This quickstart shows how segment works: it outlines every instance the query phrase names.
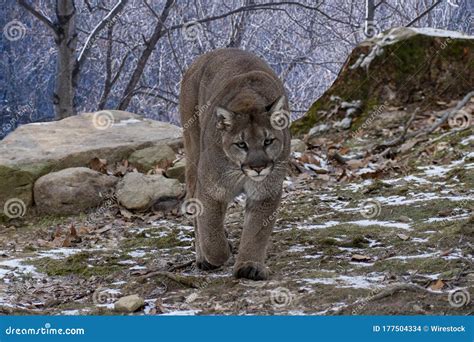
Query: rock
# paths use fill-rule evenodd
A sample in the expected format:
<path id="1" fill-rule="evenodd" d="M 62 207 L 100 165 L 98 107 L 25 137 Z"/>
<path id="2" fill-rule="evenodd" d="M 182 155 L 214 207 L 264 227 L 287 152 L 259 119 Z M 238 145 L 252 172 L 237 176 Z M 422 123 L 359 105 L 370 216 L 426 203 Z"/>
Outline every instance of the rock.
<path id="1" fill-rule="evenodd" d="M 144 299 L 135 294 L 134 295 L 124 296 L 126 297 L 121 297 L 114 305 L 114 310 L 121 312 L 126 312 L 131 313 L 136 311 L 144 306 Z"/>
<path id="2" fill-rule="evenodd" d="M 167 169 L 166 174 L 166 176 L 170 178 L 177 179 L 182 183 L 186 182 L 185 181 L 185 168 L 186 164 L 185 159 L 182 159 L 177 162 L 171 167 Z"/>
<path id="3" fill-rule="evenodd" d="M 89 208 L 98 206 L 102 202 L 118 181 L 117 177 L 105 175 L 93 170 L 81 166 L 76 168 L 69 168 L 40 177 L 34 184 L 34 197 L 35 203 L 41 213 L 52 214 L 74 214 L 82 212 Z"/>
<path id="4" fill-rule="evenodd" d="M 122 111 L 111 110 L 92 113 L 85 113 L 54 122 L 34 123 L 20 126 L 0 142 L 0 213 L 2 213 L 5 203 L 11 199 L 17 199 L 22 201 L 26 208 L 32 204 L 33 194 L 33 184 L 38 178 L 52 171 L 58 171 L 66 168 L 86 166 L 92 158 L 106 159 L 109 164 L 126 159 L 134 151 L 159 144 L 167 144 L 173 146 L 181 146 L 181 129 L 173 125 L 144 118 L 138 115 Z"/>
<path id="5" fill-rule="evenodd" d="M 161 198 L 177 197 L 183 192 L 183 187 L 178 180 L 166 178 L 162 175 L 147 175 L 135 172 L 125 174 L 125 177 L 117 184 L 116 193 L 117 198 L 120 204 L 126 208 L 132 210 L 144 210 L 148 208 Z"/>
<path id="6" fill-rule="evenodd" d="M 402 215 L 398 217 L 398 220 L 399 222 L 408 223 L 412 222 L 412 219 L 406 216 Z"/>
<path id="7" fill-rule="evenodd" d="M 302 153 L 305 152 L 306 148 L 306 145 L 302 140 L 298 139 L 291 139 L 291 152 L 298 152 Z"/>
<path id="8" fill-rule="evenodd" d="M 328 124 L 320 124 L 322 125 L 318 125 L 310 129 L 308 136 L 311 137 L 320 133 L 327 131 L 331 128 Z"/>
<path id="9" fill-rule="evenodd" d="M 153 169 L 156 165 L 161 168 L 165 168 L 170 165 L 176 158 L 175 152 L 169 146 L 165 144 L 158 145 L 149 147 L 133 152 L 128 159 L 129 162 L 136 167 L 141 172 L 146 172 Z"/>
<path id="10" fill-rule="evenodd" d="M 335 127 L 337 128 L 348 129 L 350 128 L 352 123 L 352 119 L 349 117 L 347 117 L 342 120 L 338 122 L 335 123 L 334 126 Z"/>

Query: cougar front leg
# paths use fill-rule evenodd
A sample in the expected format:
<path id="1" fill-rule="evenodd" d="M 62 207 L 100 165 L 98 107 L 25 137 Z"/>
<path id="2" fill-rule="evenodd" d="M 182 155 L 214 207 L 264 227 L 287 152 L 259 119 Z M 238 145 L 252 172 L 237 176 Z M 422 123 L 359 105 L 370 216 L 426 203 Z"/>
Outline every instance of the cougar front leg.
<path id="1" fill-rule="evenodd" d="M 275 221 L 277 208 L 280 202 L 280 195 L 260 201 L 255 201 L 247 200 L 243 230 L 236 262 L 234 269 L 234 276 L 238 278 L 246 278 L 254 280 L 264 280 L 268 278 L 269 273 L 265 265 L 266 250 L 268 246 L 269 240 Z"/>
<path id="2" fill-rule="evenodd" d="M 203 213 L 197 217 L 196 238 L 197 266 L 202 269 L 207 270 L 216 268 L 224 264 L 229 258 L 231 253 L 224 229 L 224 218 L 227 205 L 224 203 L 216 201 L 207 196 L 199 196 L 198 198 L 201 202 L 203 206 Z"/>

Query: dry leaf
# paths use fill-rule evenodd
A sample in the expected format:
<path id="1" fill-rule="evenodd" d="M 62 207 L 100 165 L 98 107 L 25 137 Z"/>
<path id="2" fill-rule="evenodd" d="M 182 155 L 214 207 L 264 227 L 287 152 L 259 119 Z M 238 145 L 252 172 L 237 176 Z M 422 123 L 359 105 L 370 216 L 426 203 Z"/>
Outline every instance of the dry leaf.
<path id="1" fill-rule="evenodd" d="M 445 285 L 445 284 L 442 280 L 438 279 L 435 283 L 434 281 L 430 286 L 430 289 L 433 290 L 441 290 Z"/>
<path id="2" fill-rule="evenodd" d="M 103 159 L 98 159 L 100 158 L 94 157 L 88 164 L 89 168 L 90 168 L 93 170 L 106 174 L 107 172 L 107 160 Z"/>

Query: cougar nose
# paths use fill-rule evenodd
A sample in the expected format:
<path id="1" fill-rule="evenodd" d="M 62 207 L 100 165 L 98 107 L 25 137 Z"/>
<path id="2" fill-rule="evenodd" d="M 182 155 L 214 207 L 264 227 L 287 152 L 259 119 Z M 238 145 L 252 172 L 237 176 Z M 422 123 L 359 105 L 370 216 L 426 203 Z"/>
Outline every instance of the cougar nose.
<path id="1" fill-rule="evenodd" d="M 258 173 L 259 173 L 266 168 L 266 165 L 262 165 L 264 166 L 252 166 L 251 169 L 257 172 Z"/>

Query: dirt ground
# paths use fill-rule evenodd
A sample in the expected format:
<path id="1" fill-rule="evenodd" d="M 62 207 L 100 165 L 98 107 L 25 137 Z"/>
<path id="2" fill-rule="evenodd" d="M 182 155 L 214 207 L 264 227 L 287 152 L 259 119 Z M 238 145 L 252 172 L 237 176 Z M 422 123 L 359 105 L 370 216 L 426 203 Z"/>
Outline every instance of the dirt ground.
<path id="1" fill-rule="evenodd" d="M 196 315 L 209 314 L 307 315 L 402 314 L 473 315 L 474 270 L 473 265 L 474 221 L 472 211 L 474 202 L 472 136 L 468 134 L 458 140 L 456 149 L 443 162 L 423 161 L 412 163 L 412 169 L 394 172 L 378 177 L 361 177 L 339 182 L 327 175 L 302 173 L 288 177 L 267 263 L 272 272 L 269 281 L 236 280 L 231 276 L 233 259 L 223 268 L 210 272 L 195 269 L 191 219 L 176 212 L 133 214 L 110 202 L 85 216 L 30 218 L 0 226 L 0 314 L 116 314 L 113 303 L 124 295 L 137 294 L 145 299 L 145 307 L 134 314 Z M 244 198 L 238 198 L 229 208 L 226 224 L 230 240 L 236 251 L 242 227 Z"/>

